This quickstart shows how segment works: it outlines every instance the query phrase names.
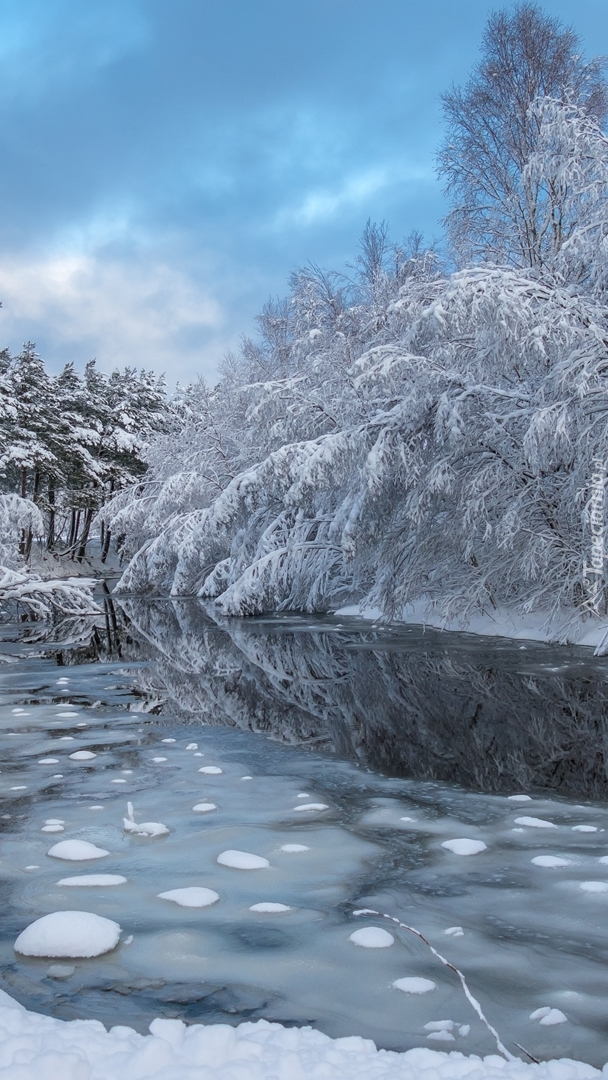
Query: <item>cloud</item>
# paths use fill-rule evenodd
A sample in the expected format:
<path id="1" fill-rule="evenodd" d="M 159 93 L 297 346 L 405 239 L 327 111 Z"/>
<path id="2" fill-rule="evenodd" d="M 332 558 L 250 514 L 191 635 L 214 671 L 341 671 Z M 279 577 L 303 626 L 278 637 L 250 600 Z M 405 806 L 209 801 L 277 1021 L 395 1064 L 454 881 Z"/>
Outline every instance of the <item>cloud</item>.
<path id="1" fill-rule="evenodd" d="M 210 290 L 190 276 L 158 258 L 115 258 L 79 251 L 66 251 L 38 257 L 0 258 L 0 297 L 4 305 L 0 318 L 4 341 L 9 340 L 13 349 L 19 348 L 23 339 L 37 338 L 40 349 L 56 366 L 72 358 L 81 363 L 94 354 L 104 369 L 127 364 L 167 372 L 171 382 L 196 370 L 214 371 L 217 359 L 215 338 L 225 332 L 225 314 Z"/>
<path id="2" fill-rule="evenodd" d="M 348 177 L 338 186 L 333 189 L 319 189 L 308 192 L 296 205 L 279 211 L 275 218 L 275 227 L 280 228 L 290 225 L 308 227 L 331 219 L 350 210 L 357 210 L 366 204 L 370 198 L 398 184 L 433 178 L 428 167 L 410 167 L 406 169 L 386 166 L 380 166 Z"/>

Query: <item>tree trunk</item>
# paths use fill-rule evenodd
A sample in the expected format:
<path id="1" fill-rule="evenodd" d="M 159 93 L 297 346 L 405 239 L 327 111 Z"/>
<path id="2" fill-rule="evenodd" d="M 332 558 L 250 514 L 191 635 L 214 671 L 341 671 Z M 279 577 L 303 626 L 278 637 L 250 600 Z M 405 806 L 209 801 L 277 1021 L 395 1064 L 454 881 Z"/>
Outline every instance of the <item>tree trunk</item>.
<path id="1" fill-rule="evenodd" d="M 68 533 L 68 537 L 67 541 L 68 547 L 68 551 L 73 545 L 74 540 L 75 524 L 76 512 L 73 508 L 71 512 L 70 523 L 70 527 Z"/>
<path id="2" fill-rule="evenodd" d="M 25 529 L 22 529 L 19 547 L 19 554 L 25 557 L 27 546 L 27 533 Z M 21 497 L 25 499 L 27 492 L 27 470 L 23 467 L 21 470 Z"/>
<path id="3" fill-rule="evenodd" d="M 108 527 L 105 532 L 101 555 L 101 562 L 105 564 L 109 549 L 111 538 L 111 531 Z"/>
<path id="4" fill-rule="evenodd" d="M 86 511 L 83 528 L 77 553 L 78 560 L 82 562 L 85 555 L 87 542 L 89 537 L 90 528 L 93 518 L 94 512 L 93 508 L 88 508 Z"/>
<path id="5" fill-rule="evenodd" d="M 47 537 L 47 550 L 52 550 L 54 546 L 55 536 L 54 537 L 55 523 L 55 491 L 53 481 L 49 480 L 48 492 L 49 514 L 49 519 Z"/>

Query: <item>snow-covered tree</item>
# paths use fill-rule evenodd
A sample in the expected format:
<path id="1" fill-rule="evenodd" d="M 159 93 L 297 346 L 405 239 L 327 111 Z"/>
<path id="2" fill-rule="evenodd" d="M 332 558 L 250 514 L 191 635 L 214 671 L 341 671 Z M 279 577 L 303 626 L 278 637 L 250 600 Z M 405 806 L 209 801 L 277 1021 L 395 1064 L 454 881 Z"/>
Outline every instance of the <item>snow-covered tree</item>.
<path id="1" fill-rule="evenodd" d="M 542 267 L 547 238 L 539 234 L 539 220 L 544 221 L 547 199 L 555 214 L 557 229 L 561 215 L 559 184 L 552 190 L 548 176 L 538 183 L 526 167 L 539 145 L 540 115 L 530 107 L 536 99 L 548 97 L 581 109 L 588 117 L 601 125 L 608 108 L 608 87 L 603 74 L 605 62 L 600 58 L 585 62 L 576 32 L 531 3 L 522 3 L 512 11 L 494 12 L 487 23 L 482 45 L 482 57 L 464 88 L 453 87 L 443 98 L 447 132 L 438 160 L 439 173 L 454 204 L 446 220 L 447 231 L 461 266 L 481 258 L 520 267 Z"/>

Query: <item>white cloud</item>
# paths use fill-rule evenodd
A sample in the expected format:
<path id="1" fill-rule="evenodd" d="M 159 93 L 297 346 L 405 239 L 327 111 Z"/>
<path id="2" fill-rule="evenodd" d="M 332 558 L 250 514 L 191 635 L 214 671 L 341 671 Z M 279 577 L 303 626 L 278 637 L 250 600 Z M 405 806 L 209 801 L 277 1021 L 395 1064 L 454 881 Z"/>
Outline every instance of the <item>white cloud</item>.
<path id="1" fill-rule="evenodd" d="M 47 255 L 33 259 L 0 257 L 0 297 L 3 305 L 0 320 L 2 342 L 18 348 L 24 339 L 36 339 L 43 355 L 50 353 L 57 363 L 78 356 L 82 363 L 94 355 L 105 369 L 126 364 L 166 371 L 170 381 L 192 377 L 196 371 L 213 370 L 218 360 L 217 346 L 222 353 L 224 314 L 219 304 L 206 288 L 164 261 L 144 257 L 120 259 L 75 251 Z"/>
<path id="2" fill-rule="evenodd" d="M 372 169 L 346 178 L 339 186 L 333 189 L 319 189 L 308 192 L 297 205 L 279 211 L 275 219 L 275 226 L 280 228 L 287 225 L 310 226 L 332 218 L 347 209 L 361 207 L 370 197 L 395 184 L 428 179 L 432 174 L 427 167 L 411 167 L 405 168 L 392 166 Z"/>

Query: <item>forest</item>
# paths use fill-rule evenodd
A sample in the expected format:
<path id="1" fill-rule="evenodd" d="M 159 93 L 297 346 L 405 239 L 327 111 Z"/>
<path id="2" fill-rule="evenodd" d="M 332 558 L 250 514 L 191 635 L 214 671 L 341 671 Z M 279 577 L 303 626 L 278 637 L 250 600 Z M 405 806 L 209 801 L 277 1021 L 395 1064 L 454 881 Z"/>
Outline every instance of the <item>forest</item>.
<path id="1" fill-rule="evenodd" d="M 44 543 L 78 555 L 94 528 L 105 550 L 113 537 L 125 564 L 119 592 L 205 597 L 224 615 L 252 615 L 271 610 L 331 611 L 354 599 L 393 618 L 420 601 L 444 617 L 467 620 L 477 611 L 541 612 L 549 621 L 604 616 L 608 610 L 602 540 L 608 441 L 608 141 L 603 130 L 608 104 L 603 60 L 584 61 L 575 33 L 530 3 L 489 18 L 478 65 L 467 84 L 444 95 L 446 138 L 437 165 L 451 201 L 443 242 L 429 245 L 415 232 L 403 243 L 392 242 L 387 224 L 368 222 L 349 272 L 325 270 L 312 263 L 293 272 L 286 297 L 269 301 L 258 318 L 258 336 L 224 359 L 216 386 L 199 381 L 165 400 L 163 386 L 146 372 L 103 375 L 91 363 L 81 378 L 72 367 L 50 380 L 31 346 L 19 358 L 1 354 L 0 391 L 6 404 L 0 424 L 0 464 L 5 492 L 34 504 L 44 516 Z M 20 556 L 27 558 L 34 528 L 19 524 Z"/>

